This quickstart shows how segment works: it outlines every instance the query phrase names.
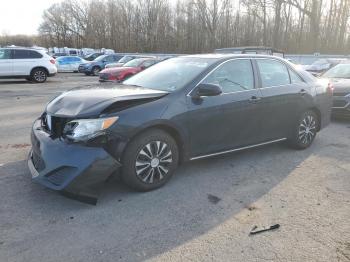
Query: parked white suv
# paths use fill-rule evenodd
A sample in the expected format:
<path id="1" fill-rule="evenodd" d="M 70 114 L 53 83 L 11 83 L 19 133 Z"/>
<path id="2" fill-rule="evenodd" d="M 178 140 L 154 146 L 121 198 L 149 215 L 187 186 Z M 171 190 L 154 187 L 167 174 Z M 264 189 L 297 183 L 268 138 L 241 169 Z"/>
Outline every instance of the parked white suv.
<path id="1" fill-rule="evenodd" d="M 24 78 L 30 81 L 33 81 L 38 83 L 42 83 L 46 81 L 47 77 L 54 76 L 57 72 L 57 68 L 55 64 L 55 60 L 44 51 L 42 50 L 28 48 L 11 47 L 7 48 L 0 48 L 0 78 Z"/>

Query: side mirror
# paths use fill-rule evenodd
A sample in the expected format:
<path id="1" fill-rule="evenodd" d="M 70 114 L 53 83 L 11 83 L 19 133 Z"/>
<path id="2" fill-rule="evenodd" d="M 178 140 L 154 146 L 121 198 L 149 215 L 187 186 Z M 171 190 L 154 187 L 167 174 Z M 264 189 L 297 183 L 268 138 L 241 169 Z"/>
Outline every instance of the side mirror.
<path id="1" fill-rule="evenodd" d="M 220 86 L 213 84 L 199 84 L 196 89 L 195 92 L 192 97 L 197 98 L 204 96 L 216 96 L 221 94 L 222 92 L 222 90 Z"/>
<path id="2" fill-rule="evenodd" d="M 147 68 L 144 66 L 139 67 L 142 69 L 140 70 L 143 70 Z"/>

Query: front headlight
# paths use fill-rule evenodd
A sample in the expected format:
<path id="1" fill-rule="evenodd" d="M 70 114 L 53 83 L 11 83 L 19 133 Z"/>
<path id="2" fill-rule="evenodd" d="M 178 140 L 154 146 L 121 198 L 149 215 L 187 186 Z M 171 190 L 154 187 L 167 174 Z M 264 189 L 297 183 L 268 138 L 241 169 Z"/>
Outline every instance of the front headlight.
<path id="1" fill-rule="evenodd" d="M 63 134 L 67 137 L 76 141 L 88 140 L 97 136 L 107 129 L 112 125 L 118 120 L 118 117 L 109 117 L 111 118 L 89 119 L 74 120 L 67 123 L 64 128 Z"/>

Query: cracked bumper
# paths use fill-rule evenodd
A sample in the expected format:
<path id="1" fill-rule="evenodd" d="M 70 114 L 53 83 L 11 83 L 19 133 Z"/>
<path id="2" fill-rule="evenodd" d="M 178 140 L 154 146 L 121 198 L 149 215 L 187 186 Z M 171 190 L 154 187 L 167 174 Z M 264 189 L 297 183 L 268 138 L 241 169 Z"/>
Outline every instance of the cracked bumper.
<path id="1" fill-rule="evenodd" d="M 90 147 L 78 144 L 68 143 L 58 138 L 52 139 L 48 133 L 41 129 L 40 122 L 38 119 L 33 126 L 31 136 L 32 148 L 28 158 L 28 165 L 33 181 L 37 182 L 48 188 L 59 191 L 63 191 L 77 195 L 83 195 L 84 191 L 88 191 L 93 186 L 106 180 L 110 175 L 114 171 L 122 165 L 101 147 Z"/>

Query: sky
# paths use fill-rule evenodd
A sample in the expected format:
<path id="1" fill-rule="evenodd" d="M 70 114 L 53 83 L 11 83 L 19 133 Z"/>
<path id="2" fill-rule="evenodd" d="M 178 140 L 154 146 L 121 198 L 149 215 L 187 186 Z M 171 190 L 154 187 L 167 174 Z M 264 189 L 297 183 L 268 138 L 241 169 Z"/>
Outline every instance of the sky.
<path id="1" fill-rule="evenodd" d="M 21 34 L 28 34 L 26 35 L 36 34 L 39 26 L 42 20 L 43 11 L 55 3 L 62 1 L 63 0 L 0 0 L 0 35 L 5 33 L 10 35 Z"/>

